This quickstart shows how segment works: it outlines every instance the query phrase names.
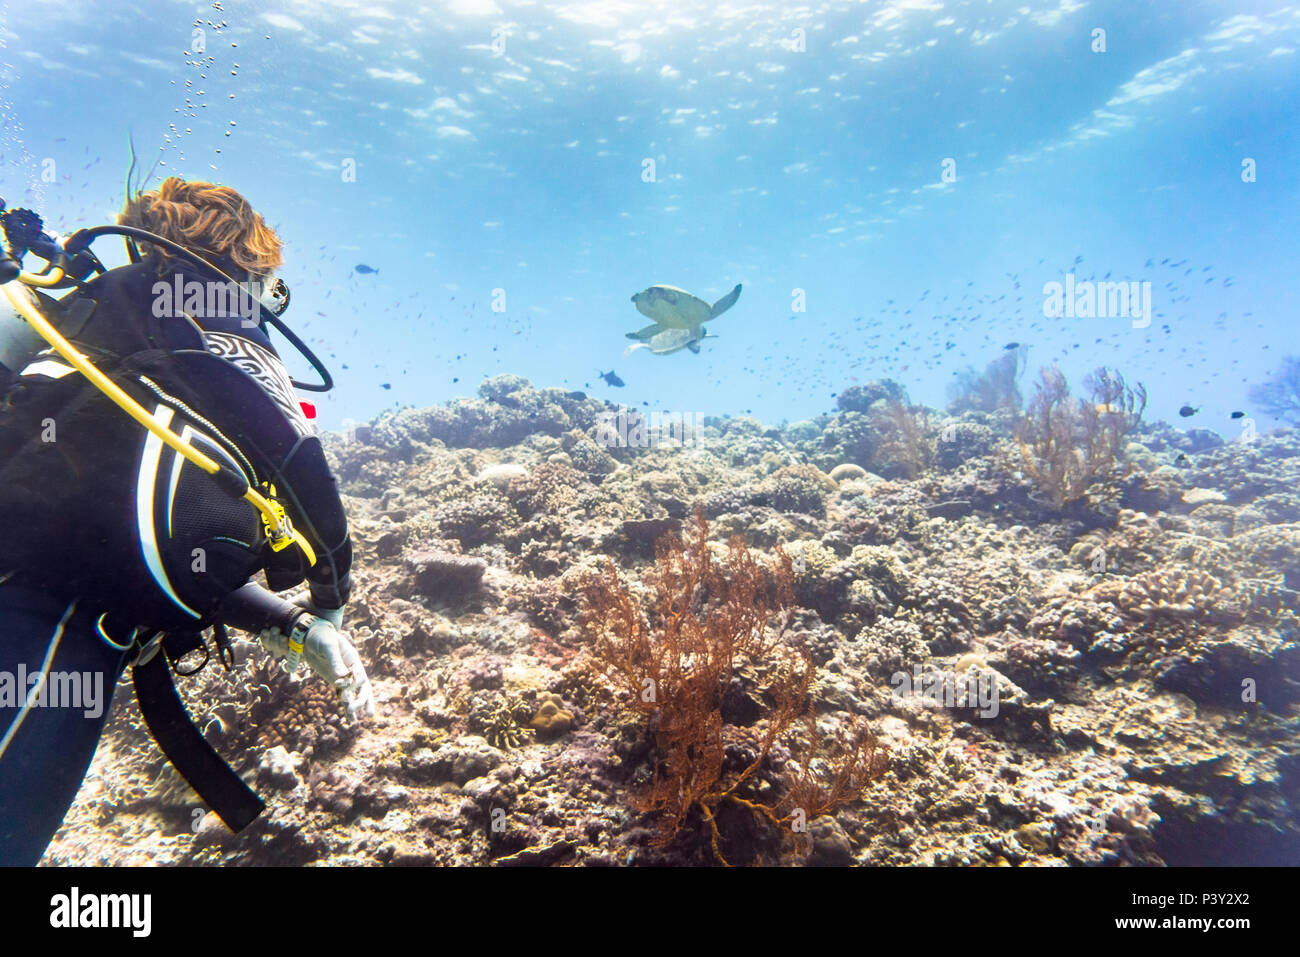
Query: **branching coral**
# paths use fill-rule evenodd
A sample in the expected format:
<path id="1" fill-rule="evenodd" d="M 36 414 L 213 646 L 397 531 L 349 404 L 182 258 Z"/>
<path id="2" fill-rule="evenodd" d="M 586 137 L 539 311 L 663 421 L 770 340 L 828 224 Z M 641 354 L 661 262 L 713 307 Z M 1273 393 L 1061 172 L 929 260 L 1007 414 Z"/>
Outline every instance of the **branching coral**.
<path id="1" fill-rule="evenodd" d="M 762 567 L 739 539 L 732 539 L 725 562 L 714 558 L 703 513 L 697 512 L 689 542 L 670 536 L 660 542 L 656 565 L 646 576 L 646 602 L 623 587 L 613 566 L 586 582 L 581 627 L 590 640 L 594 658 L 622 693 L 622 705 L 647 719 L 655 731 L 656 765 L 653 780 L 637 804 L 656 818 L 660 846 L 673 842 L 696 812 L 707 823 L 713 854 L 724 864 L 719 813 L 727 807 L 747 808 L 757 819 L 796 834 L 806 822 L 856 798 L 870 781 L 884 772 L 886 755 L 863 725 L 839 740 L 828 769 L 817 775 L 810 752 L 819 741 L 814 731 L 804 746 L 788 744 L 800 772 L 787 780 L 786 792 L 773 802 L 760 798 L 760 778 L 775 744 L 792 728 L 812 715 L 811 690 L 816 668 L 809 656 L 784 640 L 781 614 L 792 602 L 792 567 L 784 553 L 773 570 Z M 737 698 L 766 702 L 757 722 L 745 718 L 753 708 L 737 703 Z M 760 675 L 754 689 L 745 689 L 741 671 Z M 766 727 L 752 734 L 737 725 L 763 722 Z M 747 737 L 751 745 L 738 749 L 734 742 Z"/>
<path id="2" fill-rule="evenodd" d="M 1117 589 L 1113 603 L 1130 617 L 1146 620 L 1160 619 L 1217 620 L 1231 622 L 1240 618 L 1240 610 L 1234 599 L 1234 592 L 1218 579 L 1199 569 L 1191 568 L 1169 567 L 1146 572 L 1132 578 L 1105 584 Z"/>
<path id="3" fill-rule="evenodd" d="M 1066 378 L 1055 366 L 1040 370 L 1040 381 L 1016 434 L 1021 463 L 1053 506 L 1058 508 L 1082 498 L 1088 487 L 1098 480 L 1111 476 L 1124 459 L 1125 437 L 1136 427 L 1146 405 L 1146 390 L 1140 383 L 1130 388 L 1120 374 L 1101 367 L 1085 380 L 1088 401 L 1071 396 Z"/>
<path id="4" fill-rule="evenodd" d="M 1295 619 L 1294 608 L 1300 593 L 1277 581 L 1239 576 L 1226 567 L 1221 580 L 1196 567 L 1172 565 L 1127 578 L 1110 579 L 1095 586 L 1090 590 L 1092 597 L 1109 602 L 1130 618 L 1148 622 L 1234 625 L 1244 620 L 1263 622 Z"/>
<path id="5" fill-rule="evenodd" d="M 245 662 L 237 687 L 242 700 L 212 707 L 204 726 L 206 731 L 223 739 L 222 752 L 240 756 L 242 761 L 255 763 L 257 755 L 278 744 L 309 757 L 322 755 L 349 743 L 360 733 L 360 725 L 344 722 L 331 687 L 315 679 L 299 680 L 288 676 L 279 665 L 267 659 Z"/>

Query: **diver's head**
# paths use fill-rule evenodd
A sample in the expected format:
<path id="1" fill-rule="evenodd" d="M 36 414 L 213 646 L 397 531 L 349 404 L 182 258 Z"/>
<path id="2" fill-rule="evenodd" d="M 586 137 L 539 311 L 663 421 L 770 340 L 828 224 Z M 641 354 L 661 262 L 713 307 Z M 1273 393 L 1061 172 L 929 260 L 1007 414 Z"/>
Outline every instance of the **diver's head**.
<path id="1" fill-rule="evenodd" d="M 253 278 L 273 275 L 283 261 L 281 240 L 243 196 L 232 188 L 205 182 L 187 182 L 177 177 L 168 177 L 156 190 L 129 195 L 119 218 L 119 224 L 148 230 L 206 257 L 224 259 Z M 163 248 L 153 250 L 163 258 L 159 268 L 171 268 L 174 258 Z"/>

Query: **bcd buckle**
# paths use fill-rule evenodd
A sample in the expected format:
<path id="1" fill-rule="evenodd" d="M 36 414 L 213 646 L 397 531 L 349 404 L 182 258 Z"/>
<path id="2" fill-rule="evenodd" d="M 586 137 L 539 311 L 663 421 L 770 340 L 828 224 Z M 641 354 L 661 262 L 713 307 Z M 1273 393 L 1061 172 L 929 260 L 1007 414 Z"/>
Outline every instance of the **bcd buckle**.
<path id="1" fill-rule="evenodd" d="M 273 552 L 279 552 L 294 544 L 294 533 L 292 524 L 282 504 L 276 500 L 276 489 L 272 483 L 263 483 L 263 487 L 266 491 L 266 497 L 276 518 L 276 522 L 274 528 L 267 516 L 262 515 L 264 530 L 269 544 Z"/>

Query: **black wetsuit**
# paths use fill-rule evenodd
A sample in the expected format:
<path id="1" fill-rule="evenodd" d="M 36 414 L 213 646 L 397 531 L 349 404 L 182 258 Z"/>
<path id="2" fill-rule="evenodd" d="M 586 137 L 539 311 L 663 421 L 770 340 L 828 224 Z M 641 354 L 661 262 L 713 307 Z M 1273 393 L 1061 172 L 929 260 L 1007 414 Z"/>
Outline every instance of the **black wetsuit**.
<path id="1" fill-rule="evenodd" d="M 156 261 L 148 260 L 101 275 L 45 312 L 62 333 L 158 421 L 206 454 L 243 474 L 253 487 L 270 482 L 291 520 L 316 550 L 317 562 L 310 569 L 297 546 L 274 553 L 267 545 L 261 515 L 149 433 L 52 351 L 43 353 L 14 375 L 0 403 L 0 864 L 35 864 L 75 796 L 103 728 L 113 687 L 143 638 L 153 633 L 197 632 L 215 622 L 220 601 L 260 570 L 277 592 L 306 580 L 318 608 L 342 608 L 350 591 L 351 547 L 346 518 L 318 439 L 304 420 L 284 371 L 249 303 L 188 318 L 177 301 L 169 313 L 157 283 L 213 282 L 205 272 L 158 274 Z M 221 263 L 235 278 L 245 278 L 228 263 Z"/>

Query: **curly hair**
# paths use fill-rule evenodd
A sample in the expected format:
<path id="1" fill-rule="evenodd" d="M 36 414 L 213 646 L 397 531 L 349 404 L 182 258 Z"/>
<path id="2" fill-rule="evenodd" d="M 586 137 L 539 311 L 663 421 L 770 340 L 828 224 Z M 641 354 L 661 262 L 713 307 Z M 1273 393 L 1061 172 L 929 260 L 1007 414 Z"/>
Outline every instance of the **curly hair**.
<path id="1" fill-rule="evenodd" d="M 231 188 L 206 182 L 187 182 L 177 177 L 169 177 L 161 183 L 156 191 L 140 192 L 128 197 L 118 221 L 120 225 L 143 228 L 196 251 L 223 256 L 254 275 L 271 275 L 283 262 L 281 240 L 243 196 Z M 164 265 L 172 258 L 164 249 L 158 249 Z"/>

